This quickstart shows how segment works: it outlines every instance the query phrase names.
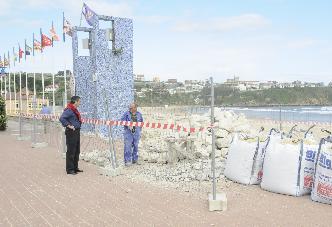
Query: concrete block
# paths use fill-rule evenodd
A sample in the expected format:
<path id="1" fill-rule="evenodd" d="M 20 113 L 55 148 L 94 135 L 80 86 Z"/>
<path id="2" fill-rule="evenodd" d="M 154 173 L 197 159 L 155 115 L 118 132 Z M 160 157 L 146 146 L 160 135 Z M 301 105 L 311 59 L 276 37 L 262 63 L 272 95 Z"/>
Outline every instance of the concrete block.
<path id="1" fill-rule="evenodd" d="M 225 193 L 218 193 L 216 194 L 216 198 L 217 199 L 213 200 L 213 194 L 211 193 L 209 193 L 208 201 L 209 203 L 209 211 L 226 211 L 227 209 L 227 198 Z"/>
<path id="2" fill-rule="evenodd" d="M 18 136 L 17 139 L 19 141 L 25 141 L 30 140 L 30 136 Z"/>
<path id="3" fill-rule="evenodd" d="M 99 170 L 99 174 L 101 175 L 114 177 L 116 176 L 121 175 L 121 169 L 117 168 L 113 169 L 114 168 L 107 168 L 103 167 L 105 168 L 100 168 Z"/>
<path id="4" fill-rule="evenodd" d="M 43 148 L 48 146 L 48 143 L 44 142 L 40 143 L 32 143 L 31 147 L 32 145 L 32 148 Z"/>

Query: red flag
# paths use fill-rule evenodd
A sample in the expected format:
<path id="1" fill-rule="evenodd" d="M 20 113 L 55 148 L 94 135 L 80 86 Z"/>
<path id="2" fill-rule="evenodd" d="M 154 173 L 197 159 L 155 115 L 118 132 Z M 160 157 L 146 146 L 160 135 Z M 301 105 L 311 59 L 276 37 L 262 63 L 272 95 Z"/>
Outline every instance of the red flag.
<path id="1" fill-rule="evenodd" d="M 19 49 L 19 58 L 22 58 L 24 53 L 24 52 L 20 47 Z"/>
<path id="2" fill-rule="evenodd" d="M 48 46 L 52 46 L 52 40 L 48 37 L 46 35 L 42 34 L 42 48 Z"/>

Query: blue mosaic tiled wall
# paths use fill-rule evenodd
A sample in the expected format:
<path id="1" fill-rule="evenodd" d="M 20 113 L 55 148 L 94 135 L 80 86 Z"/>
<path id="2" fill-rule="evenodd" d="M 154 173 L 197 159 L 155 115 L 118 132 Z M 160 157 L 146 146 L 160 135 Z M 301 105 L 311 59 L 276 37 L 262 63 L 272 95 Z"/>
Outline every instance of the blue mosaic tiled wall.
<path id="1" fill-rule="evenodd" d="M 106 38 L 106 29 L 99 29 L 99 22 L 100 18 L 95 20 L 93 27 L 87 28 L 74 27 L 73 34 L 73 68 L 75 80 L 75 93 L 81 97 L 81 104 L 80 111 L 87 114 L 83 116 L 87 118 L 107 119 L 106 100 L 110 100 L 108 101 L 110 119 L 119 120 L 125 111 L 127 111 L 129 105 L 134 99 L 133 89 L 134 85 L 133 76 L 133 24 L 131 19 L 112 17 L 107 17 L 101 16 L 105 19 L 114 21 L 113 25 L 114 29 L 115 37 L 114 43 L 115 49 L 122 48 L 122 53 L 114 53 Z M 78 42 L 83 42 L 78 39 L 77 32 L 83 30 L 89 32 L 91 41 L 90 56 L 78 56 Z M 112 127 L 114 137 L 122 137 L 122 127 Z M 94 127 L 90 125 L 84 125 L 81 130 L 88 131 L 94 131 Z M 107 128 L 98 126 L 98 131 L 105 135 L 107 134 Z"/>

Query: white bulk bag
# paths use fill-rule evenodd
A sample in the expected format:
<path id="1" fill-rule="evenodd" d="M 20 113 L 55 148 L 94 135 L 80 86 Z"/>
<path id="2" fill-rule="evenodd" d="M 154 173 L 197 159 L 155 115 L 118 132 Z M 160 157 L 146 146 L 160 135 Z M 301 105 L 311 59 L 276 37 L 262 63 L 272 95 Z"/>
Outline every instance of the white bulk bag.
<path id="1" fill-rule="evenodd" d="M 261 184 L 261 188 L 272 192 L 295 196 L 299 196 L 310 193 L 310 178 L 312 177 L 314 164 L 311 156 L 316 154 L 319 145 L 314 145 L 306 140 L 302 141 L 299 143 L 292 143 L 289 141 L 278 138 L 272 135 L 266 150 L 263 167 L 263 175 Z"/>
<path id="2" fill-rule="evenodd" d="M 313 188 L 311 194 L 311 199 L 315 201 L 328 204 L 332 204 L 332 143 L 328 142 L 323 139 L 321 142 L 321 145 L 317 155 L 316 163 L 315 164 L 314 183 Z"/>
<path id="3" fill-rule="evenodd" d="M 255 155 L 254 160 L 251 177 L 250 184 L 260 184 L 262 179 L 263 173 L 263 165 L 266 148 L 269 141 L 267 140 L 265 141 L 260 141 L 259 144 L 257 152 Z"/>
<path id="4" fill-rule="evenodd" d="M 248 185 L 249 184 L 259 184 L 261 178 L 258 176 L 261 172 L 263 156 L 262 151 L 264 153 L 265 143 L 259 143 L 258 137 L 255 141 L 243 140 L 239 139 L 237 134 L 235 134 L 234 138 L 230 146 L 228 154 L 225 168 L 224 175 L 231 180 L 236 182 Z"/>
<path id="5" fill-rule="evenodd" d="M 315 165 L 315 161 L 319 146 L 317 142 L 315 140 L 311 139 L 304 139 L 302 147 L 303 152 L 302 153 L 300 172 L 299 191 L 300 189 L 299 195 L 311 194 L 310 193 L 312 189 L 314 172 Z"/>

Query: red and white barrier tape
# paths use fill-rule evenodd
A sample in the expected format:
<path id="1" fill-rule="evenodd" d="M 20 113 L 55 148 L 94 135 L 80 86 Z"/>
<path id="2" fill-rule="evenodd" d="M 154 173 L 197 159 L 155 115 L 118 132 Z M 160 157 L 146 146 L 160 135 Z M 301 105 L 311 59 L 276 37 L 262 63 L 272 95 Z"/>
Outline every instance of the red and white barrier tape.
<path id="1" fill-rule="evenodd" d="M 199 128 L 187 128 L 177 124 L 169 123 L 159 123 L 141 122 L 119 121 L 107 120 L 93 119 L 83 118 L 81 123 L 98 125 L 119 126 L 132 126 L 148 128 L 154 129 L 173 130 L 193 133 L 197 132 L 201 132 L 207 129 L 203 127 Z M 41 119 L 55 120 L 59 120 L 60 116 L 58 115 L 46 115 L 36 114 L 38 115 L 30 114 L 21 114 L 22 117 Z"/>
<path id="2" fill-rule="evenodd" d="M 100 125 L 117 126 L 132 126 L 148 128 L 155 129 L 172 130 L 194 133 L 203 131 L 207 129 L 214 128 L 217 126 L 215 125 L 210 125 L 206 127 L 194 128 L 187 128 L 181 125 L 170 123 L 163 123 L 138 122 L 120 121 L 106 120 L 94 119 L 82 118 L 82 122 L 86 124 Z M 38 115 L 30 114 L 21 114 L 22 117 L 41 119 L 55 120 L 59 120 L 60 115 L 48 115 L 36 114 Z M 331 123 L 327 122 L 316 122 L 310 121 L 304 122 L 298 121 L 300 122 L 292 121 L 283 121 L 282 123 L 283 125 L 288 124 L 294 125 L 295 124 L 316 125 L 323 126 L 331 126 Z M 263 124 L 279 124 L 279 121 L 271 120 L 252 120 Z"/>

